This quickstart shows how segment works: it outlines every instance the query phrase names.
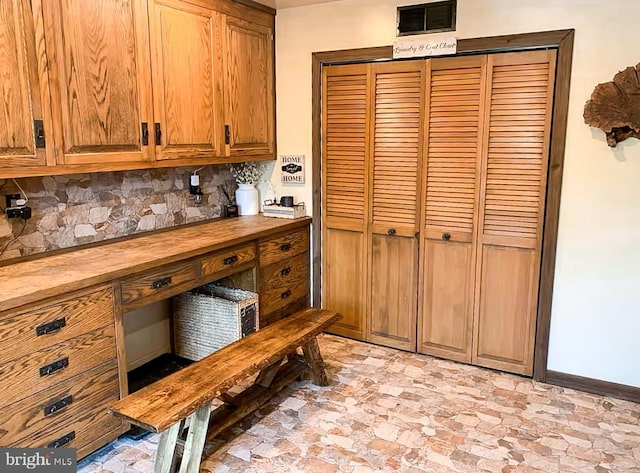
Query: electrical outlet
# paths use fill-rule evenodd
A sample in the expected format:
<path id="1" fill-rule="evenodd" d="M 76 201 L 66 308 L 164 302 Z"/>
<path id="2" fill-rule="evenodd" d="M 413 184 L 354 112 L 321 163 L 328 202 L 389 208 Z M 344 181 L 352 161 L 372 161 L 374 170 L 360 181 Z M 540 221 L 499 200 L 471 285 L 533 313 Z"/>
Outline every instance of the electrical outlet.
<path id="1" fill-rule="evenodd" d="M 8 209 L 14 207 L 19 207 L 18 202 L 18 200 L 22 197 L 18 194 L 7 194 L 9 195 L 5 195 L 5 204 L 6 202 L 5 208 Z"/>

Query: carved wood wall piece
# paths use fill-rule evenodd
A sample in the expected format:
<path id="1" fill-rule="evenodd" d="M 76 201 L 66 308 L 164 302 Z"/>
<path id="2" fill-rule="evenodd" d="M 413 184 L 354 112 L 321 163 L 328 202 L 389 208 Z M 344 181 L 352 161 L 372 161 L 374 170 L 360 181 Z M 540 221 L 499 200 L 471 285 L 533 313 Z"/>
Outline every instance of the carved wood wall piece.
<path id="1" fill-rule="evenodd" d="M 597 85 L 592 94 L 590 100 L 586 103 L 583 116 L 586 124 L 601 129 L 606 133 L 608 146 L 613 147 L 630 137 L 640 138 L 640 63 L 634 67 L 630 66 L 615 75 L 612 81 Z"/>

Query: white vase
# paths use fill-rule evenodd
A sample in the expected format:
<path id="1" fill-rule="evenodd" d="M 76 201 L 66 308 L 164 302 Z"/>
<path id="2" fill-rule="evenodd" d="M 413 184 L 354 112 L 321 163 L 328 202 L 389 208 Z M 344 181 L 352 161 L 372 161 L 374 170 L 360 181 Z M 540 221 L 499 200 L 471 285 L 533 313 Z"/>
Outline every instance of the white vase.
<path id="1" fill-rule="evenodd" d="M 238 188 L 235 192 L 239 215 L 243 216 L 250 215 L 257 215 L 259 212 L 259 192 L 253 184 L 245 184 L 239 183 Z"/>

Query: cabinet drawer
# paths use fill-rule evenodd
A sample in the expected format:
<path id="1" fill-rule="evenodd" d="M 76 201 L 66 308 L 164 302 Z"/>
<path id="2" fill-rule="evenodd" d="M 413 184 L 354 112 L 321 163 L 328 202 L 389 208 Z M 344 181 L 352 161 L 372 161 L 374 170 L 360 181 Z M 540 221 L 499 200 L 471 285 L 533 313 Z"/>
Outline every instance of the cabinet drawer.
<path id="1" fill-rule="evenodd" d="M 294 232 L 280 235 L 270 239 L 259 242 L 260 267 L 262 267 L 270 265 L 304 252 L 308 252 L 309 248 L 309 232 L 308 227 Z"/>
<path id="2" fill-rule="evenodd" d="M 270 313 L 260 313 L 260 328 L 263 328 L 281 319 L 286 318 L 303 309 L 309 307 L 308 296 L 306 296 Z"/>
<path id="3" fill-rule="evenodd" d="M 64 427 L 73 422 L 106 410 L 107 406 L 119 399 L 119 388 L 117 364 L 114 360 L 45 390 L 33 396 L 26 398 L 0 410 L 0 418 L 4 419 L 3 426 L 0 430 L 0 445 L 9 446 L 21 446 L 27 443 L 32 443 L 46 437 L 54 437 Z"/>
<path id="4" fill-rule="evenodd" d="M 122 304 L 132 306 L 141 305 L 145 299 L 153 299 L 167 298 L 180 292 L 182 287 L 196 279 L 200 277 L 200 267 L 198 261 L 174 265 L 168 267 L 161 271 L 156 271 L 150 274 L 143 275 L 126 280 L 121 283 Z"/>
<path id="5" fill-rule="evenodd" d="M 4 406 L 42 391 L 83 372 L 111 360 L 116 360 L 116 345 L 113 325 L 109 325 L 55 345 L 50 346 L 23 358 L 11 361 L 0 366 L 0 384 L 3 388 L 0 392 L 0 406 Z"/>
<path id="6" fill-rule="evenodd" d="M 202 275 L 207 276 L 234 268 L 255 259 L 256 253 L 256 249 L 254 244 L 238 247 L 225 250 L 203 257 L 201 261 L 202 267 Z"/>
<path id="7" fill-rule="evenodd" d="M 309 285 L 309 277 L 308 254 L 302 254 L 295 257 L 270 266 L 261 270 L 260 281 L 260 311 L 267 314 L 284 306 L 308 294 Z"/>
<path id="8" fill-rule="evenodd" d="M 113 310 L 113 296 L 111 286 L 76 296 L 27 312 L 15 313 L 0 318 L 2 328 L 2 350 L 0 350 L 0 366 L 14 359 L 20 359 L 44 348 L 61 342 L 108 324 L 113 324 L 114 317 Z"/>

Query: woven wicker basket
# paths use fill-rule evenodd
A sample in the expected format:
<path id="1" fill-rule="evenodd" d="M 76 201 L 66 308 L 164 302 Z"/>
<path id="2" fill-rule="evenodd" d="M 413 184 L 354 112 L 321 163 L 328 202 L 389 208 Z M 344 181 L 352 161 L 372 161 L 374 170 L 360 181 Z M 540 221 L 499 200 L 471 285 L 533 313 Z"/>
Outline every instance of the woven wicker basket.
<path id="1" fill-rule="evenodd" d="M 258 294 L 246 290 L 230 288 L 212 284 L 203 286 L 192 291 L 181 294 L 174 298 L 174 331 L 175 355 L 192 360 L 200 360 L 215 351 L 257 330 L 258 326 Z"/>

